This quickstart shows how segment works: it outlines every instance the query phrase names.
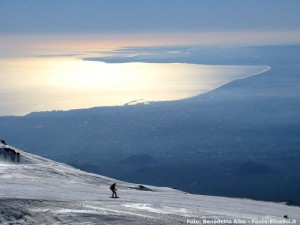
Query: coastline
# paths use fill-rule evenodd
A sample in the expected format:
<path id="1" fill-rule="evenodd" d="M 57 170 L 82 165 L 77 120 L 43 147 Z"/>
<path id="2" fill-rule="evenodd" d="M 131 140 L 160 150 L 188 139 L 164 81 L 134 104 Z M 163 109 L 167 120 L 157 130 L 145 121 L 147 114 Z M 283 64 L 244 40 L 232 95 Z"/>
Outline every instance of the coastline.
<path id="1" fill-rule="evenodd" d="M 272 67 L 267 65 L 265 65 L 267 68 L 257 73 L 251 74 L 248 76 L 242 78 L 238 78 L 224 83 L 210 90 L 199 94 L 191 97 L 177 100 L 174 101 L 177 101 L 192 100 L 192 99 L 208 93 L 213 91 L 226 85 L 235 81 L 240 80 L 246 79 L 248 78 L 262 74 L 272 69 Z"/>
<path id="2" fill-rule="evenodd" d="M 12 115 L 1 115 L 1 117 L 12 116 L 24 116 L 29 114 L 33 112 L 45 112 L 58 111 L 56 110 L 63 111 L 78 110 L 94 108 L 97 107 L 97 108 L 106 107 L 118 107 L 140 105 L 146 105 L 154 103 L 167 103 L 190 100 L 217 89 L 234 81 L 244 79 L 261 74 L 271 69 L 271 67 L 267 65 L 248 65 L 250 66 L 260 66 L 264 68 L 258 72 L 248 74 L 250 75 L 245 75 L 244 77 L 232 79 L 233 80 L 225 81 L 224 83 L 220 83 L 210 89 L 205 90 L 201 89 L 197 94 L 196 91 L 189 96 L 181 98 L 167 100 L 149 101 L 150 100 L 143 101 L 144 98 L 139 98 L 139 101 L 136 101 L 137 99 L 129 101 L 124 103 L 113 105 L 93 105 L 85 107 L 72 107 L 68 109 L 59 109 L 55 108 L 51 109 L 47 109 L 39 111 L 35 110 L 20 114 Z M 210 66 L 212 65 L 199 64 L 193 64 L 195 65 Z M 218 65 L 221 66 L 235 66 L 233 65 Z"/>

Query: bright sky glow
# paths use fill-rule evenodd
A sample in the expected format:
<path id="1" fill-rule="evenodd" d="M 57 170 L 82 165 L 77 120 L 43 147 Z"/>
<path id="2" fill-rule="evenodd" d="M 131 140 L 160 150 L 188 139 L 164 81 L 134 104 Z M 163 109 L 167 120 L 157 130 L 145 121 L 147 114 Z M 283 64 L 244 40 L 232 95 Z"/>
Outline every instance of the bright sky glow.
<path id="1" fill-rule="evenodd" d="M 0 35 L 0 57 L 4 58 L 11 57 L 28 57 L 44 55 L 60 55 L 75 54 L 85 57 L 90 57 L 104 50 L 108 51 L 123 47 L 142 46 L 163 46 L 200 45 L 236 46 L 253 45 L 271 45 L 293 43 L 299 42 L 300 38 L 300 31 L 243 31 L 215 31 L 213 32 L 170 33 L 130 34 L 122 34 L 121 36 L 115 33 L 109 34 L 65 34 L 61 35 L 55 34 L 46 35 L 36 34 L 18 35 L 14 34 L 6 35 Z"/>

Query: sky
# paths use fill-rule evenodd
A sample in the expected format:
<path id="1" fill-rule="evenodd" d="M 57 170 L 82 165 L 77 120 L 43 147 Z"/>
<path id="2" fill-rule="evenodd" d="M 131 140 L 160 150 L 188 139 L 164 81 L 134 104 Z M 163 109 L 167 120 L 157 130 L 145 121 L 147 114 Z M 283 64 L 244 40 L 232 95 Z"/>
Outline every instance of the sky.
<path id="1" fill-rule="evenodd" d="M 0 25 L 1 57 L 18 56 L 45 53 L 54 54 L 53 50 L 61 54 L 72 54 L 83 49 L 88 51 L 114 49 L 119 47 L 181 45 L 215 45 L 219 44 L 236 45 L 271 44 L 286 44 L 300 42 L 300 1 L 296 0 L 176 0 L 165 1 L 157 0 L 29 0 L 0 0 Z"/>
<path id="2" fill-rule="evenodd" d="M 157 0 L 50 0 L 1 0 L 0 6 L 1 14 L 0 31 L 2 34 L 23 33 L 71 33 L 94 32 L 111 32 L 122 33 L 135 32 L 139 33 L 150 32 L 180 32 L 226 30 L 292 30 L 299 29 L 299 18 L 300 2 L 297 0 L 250 0 L 175 0 L 165 1 Z"/>

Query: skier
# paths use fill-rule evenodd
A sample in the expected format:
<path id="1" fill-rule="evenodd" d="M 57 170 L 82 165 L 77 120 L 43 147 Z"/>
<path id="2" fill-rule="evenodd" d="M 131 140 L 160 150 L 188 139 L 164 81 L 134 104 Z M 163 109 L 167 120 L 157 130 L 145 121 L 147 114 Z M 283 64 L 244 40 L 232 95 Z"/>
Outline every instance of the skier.
<path id="1" fill-rule="evenodd" d="M 112 198 L 118 198 L 117 195 L 116 191 L 117 191 L 116 187 L 116 183 L 113 183 L 110 187 L 110 188 L 112 192 Z"/>

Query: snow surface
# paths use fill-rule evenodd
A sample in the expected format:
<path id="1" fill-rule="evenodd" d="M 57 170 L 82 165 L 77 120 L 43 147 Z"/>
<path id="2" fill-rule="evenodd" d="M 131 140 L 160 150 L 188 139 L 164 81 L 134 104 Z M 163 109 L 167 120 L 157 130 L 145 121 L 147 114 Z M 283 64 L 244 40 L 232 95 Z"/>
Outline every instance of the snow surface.
<path id="1" fill-rule="evenodd" d="M 206 224 L 300 224 L 300 207 L 289 206 L 284 203 L 277 203 L 231 198 L 195 195 L 168 188 L 142 185 L 146 188 L 140 188 L 139 184 L 133 184 L 94 174 L 88 173 L 60 163 L 15 149 L 21 153 L 21 159 L 19 163 L 6 159 L 0 154 L 0 212 L 0 224 L 109 224 Z M 116 199 L 110 198 L 111 194 L 109 187 L 113 182 L 117 183 L 118 194 L 120 198 Z M 286 220 L 283 215 L 289 216 Z"/>

